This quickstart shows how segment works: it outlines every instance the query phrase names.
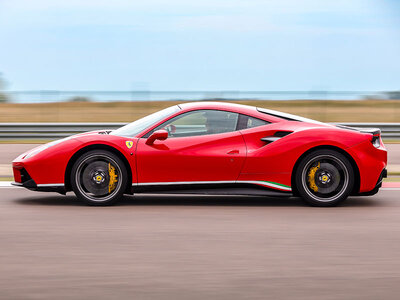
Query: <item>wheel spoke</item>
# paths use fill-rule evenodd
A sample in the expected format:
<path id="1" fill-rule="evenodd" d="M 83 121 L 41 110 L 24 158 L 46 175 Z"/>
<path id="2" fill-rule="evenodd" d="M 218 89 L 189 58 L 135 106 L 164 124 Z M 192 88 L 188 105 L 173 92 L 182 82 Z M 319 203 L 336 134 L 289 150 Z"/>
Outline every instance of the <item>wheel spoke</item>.
<path id="1" fill-rule="evenodd" d="M 82 161 L 77 170 L 76 177 L 78 189 L 88 198 L 94 201 L 105 201 L 111 198 L 114 193 L 118 190 L 117 188 L 120 184 L 121 169 L 118 165 L 112 158 L 105 155 L 95 155 L 89 157 Z"/>
<path id="2" fill-rule="evenodd" d="M 331 155 L 320 155 L 310 160 L 306 165 L 303 171 L 302 180 L 306 193 L 315 200 L 326 202 L 336 200 L 344 192 L 347 187 L 349 179 L 348 176 L 348 170 L 341 160 Z"/>

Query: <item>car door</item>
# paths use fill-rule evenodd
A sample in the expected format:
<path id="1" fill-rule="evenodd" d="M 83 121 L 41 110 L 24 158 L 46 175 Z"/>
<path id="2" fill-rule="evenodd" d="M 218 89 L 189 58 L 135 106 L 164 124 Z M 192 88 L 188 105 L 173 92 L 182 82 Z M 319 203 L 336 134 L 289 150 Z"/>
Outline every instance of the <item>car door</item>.
<path id="1" fill-rule="evenodd" d="M 267 122 L 257 121 L 251 126 L 242 128 L 241 132 L 246 144 L 247 150 L 247 157 L 237 182 L 250 182 L 270 188 L 277 189 L 283 191 L 290 191 L 290 177 L 293 166 L 290 159 L 285 160 L 285 152 L 293 146 L 292 144 L 283 144 L 278 142 L 280 138 L 291 132 L 289 131 L 282 131 L 282 125 L 279 123 L 274 123 L 268 124 Z"/>
<path id="2" fill-rule="evenodd" d="M 220 182 L 235 182 L 239 175 L 246 156 L 246 148 L 242 135 L 237 129 L 238 114 L 226 111 L 210 110 L 197 110 L 184 113 L 166 122 L 153 130 L 166 129 L 169 134 L 167 139 L 162 141 L 157 140 L 151 145 L 146 144 L 147 138 L 152 132 L 139 140 L 136 153 L 138 184 L 152 184 L 161 183 L 168 184 Z"/>

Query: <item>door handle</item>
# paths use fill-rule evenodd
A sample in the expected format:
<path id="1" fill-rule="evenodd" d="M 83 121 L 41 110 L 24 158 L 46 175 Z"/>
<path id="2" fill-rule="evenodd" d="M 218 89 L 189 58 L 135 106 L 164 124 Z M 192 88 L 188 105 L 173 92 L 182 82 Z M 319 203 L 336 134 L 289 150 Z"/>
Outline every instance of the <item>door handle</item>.
<path id="1" fill-rule="evenodd" d="M 239 150 L 230 150 L 232 151 L 228 151 L 227 154 L 231 155 L 235 155 L 239 154 Z"/>

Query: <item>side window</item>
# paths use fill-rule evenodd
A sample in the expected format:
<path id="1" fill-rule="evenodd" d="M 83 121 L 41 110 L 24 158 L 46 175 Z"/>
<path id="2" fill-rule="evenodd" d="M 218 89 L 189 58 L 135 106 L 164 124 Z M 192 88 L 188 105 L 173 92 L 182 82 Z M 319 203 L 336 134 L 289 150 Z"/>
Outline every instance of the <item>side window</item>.
<path id="1" fill-rule="evenodd" d="M 239 120 L 238 123 L 238 129 L 240 130 L 252 128 L 269 124 L 270 122 L 260 119 L 246 115 L 240 114 Z"/>
<path id="2" fill-rule="evenodd" d="M 265 125 L 269 123 L 267 121 L 252 117 L 249 116 L 247 121 L 247 125 L 246 128 L 251 128 Z"/>
<path id="3" fill-rule="evenodd" d="M 199 110 L 191 112 L 185 113 L 174 118 L 162 124 L 152 131 L 163 129 L 168 130 L 169 137 L 183 137 L 196 136 L 229 132 L 236 130 L 238 117 L 237 113 L 215 110 Z"/>

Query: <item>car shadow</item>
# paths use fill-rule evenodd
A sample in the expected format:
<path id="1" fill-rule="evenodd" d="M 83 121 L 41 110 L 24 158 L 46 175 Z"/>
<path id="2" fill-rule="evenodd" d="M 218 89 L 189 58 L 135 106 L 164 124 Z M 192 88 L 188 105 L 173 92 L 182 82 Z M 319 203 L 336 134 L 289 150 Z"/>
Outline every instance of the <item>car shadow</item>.
<path id="1" fill-rule="evenodd" d="M 226 196 L 204 195 L 157 195 L 150 194 L 146 195 L 125 196 L 113 206 L 269 206 L 273 207 L 275 206 L 310 207 L 298 197 L 285 198 L 281 197 L 242 196 Z M 16 204 L 27 205 L 65 206 L 87 206 L 73 195 L 50 195 L 43 197 L 28 197 L 16 200 Z M 359 207 L 382 206 L 382 202 L 366 197 L 351 197 L 337 207 Z"/>

